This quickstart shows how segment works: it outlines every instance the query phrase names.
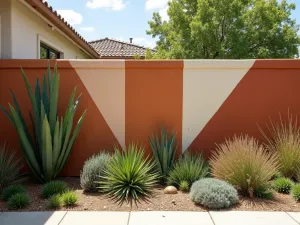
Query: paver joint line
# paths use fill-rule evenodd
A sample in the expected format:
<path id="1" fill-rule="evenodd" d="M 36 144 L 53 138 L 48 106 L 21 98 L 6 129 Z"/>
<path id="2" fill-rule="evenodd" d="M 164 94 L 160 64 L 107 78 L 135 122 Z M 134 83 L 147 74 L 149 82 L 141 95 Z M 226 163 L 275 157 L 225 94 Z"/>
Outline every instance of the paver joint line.
<path id="1" fill-rule="evenodd" d="M 292 216 L 287 212 L 284 212 L 298 224 L 300 224 L 300 223 L 298 223 L 298 221 Z"/>
<path id="2" fill-rule="evenodd" d="M 131 211 L 129 211 L 128 219 L 127 224 L 128 225 L 129 225 L 130 221 Z"/>
<path id="3" fill-rule="evenodd" d="M 208 211 L 208 213 L 211 219 L 213 224 L 215 225 L 214 219 L 213 218 L 211 214 L 210 215 L 210 211 Z"/>
<path id="4" fill-rule="evenodd" d="M 67 214 L 68 212 L 67 210 L 64 215 L 60 221 L 59 221 L 58 225 L 60 225 L 63 220 Z"/>

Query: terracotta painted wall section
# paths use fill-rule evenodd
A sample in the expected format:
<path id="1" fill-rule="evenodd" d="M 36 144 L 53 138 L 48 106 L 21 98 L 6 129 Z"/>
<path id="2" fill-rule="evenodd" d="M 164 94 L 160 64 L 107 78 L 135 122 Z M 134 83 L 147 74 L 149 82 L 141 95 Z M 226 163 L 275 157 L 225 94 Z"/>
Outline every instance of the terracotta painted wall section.
<path id="1" fill-rule="evenodd" d="M 182 60 L 166 61 L 110 60 L 59 60 L 50 62 L 52 67 L 57 63 L 61 78 L 58 114 L 62 115 L 67 105 L 69 97 L 75 86 L 77 86 L 77 93 L 83 93 L 75 120 L 87 109 L 87 115 L 69 160 L 62 174 L 66 176 L 78 176 L 85 160 L 92 155 L 104 150 L 112 151 L 115 144 L 123 147 L 132 142 L 143 144 L 147 153 L 151 153 L 148 139 L 152 132 L 157 132 L 162 125 L 176 132 L 179 149 L 182 153 L 188 148 L 195 152 L 203 152 L 208 158 L 216 144 L 235 134 L 245 133 L 260 138 L 257 124 L 264 126 L 270 118 L 277 119 L 280 112 L 285 119 L 288 111 L 295 115 L 300 113 L 300 60 Z M 16 95 L 27 123 L 30 124 L 28 111 L 31 107 L 24 83 L 21 77 L 20 69 L 22 65 L 33 87 L 37 75 L 41 77 L 45 71 L 48 61 L 42 60 L 0 60 L 0 104 L 6 107 L 12 100 L 9 91 L 10 87 Z M 16 132 L 2 111 L 0 111 L 0 143 L 6 142 L 14 149 L 19 152 L 18 139 Z"/>

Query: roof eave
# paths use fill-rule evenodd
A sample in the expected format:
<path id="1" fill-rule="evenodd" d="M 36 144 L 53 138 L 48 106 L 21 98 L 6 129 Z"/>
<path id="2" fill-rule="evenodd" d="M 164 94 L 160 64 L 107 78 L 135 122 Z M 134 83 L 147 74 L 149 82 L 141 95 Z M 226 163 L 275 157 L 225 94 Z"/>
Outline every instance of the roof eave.
<path id="1" fill-rule="evenodd" d="M 63 32 L 76 43 L 80 46 L 93 57 L 96 58 L 100 58 L 99 54 L 88 44 L 89 43 L 82 39 L 84 38 L 79 37 L 79 34 L 76 34 L 76 31 L 72 29 L 59 18 L 57 14 L 52 11 L 52 7 L 50 6 L 49 8 L 46 4 L 48 3 L 44 3 L 40 0 L 25 0 L 26 2 L 34 8 L 44 17 L 52 23 L 59 29 Z"/>

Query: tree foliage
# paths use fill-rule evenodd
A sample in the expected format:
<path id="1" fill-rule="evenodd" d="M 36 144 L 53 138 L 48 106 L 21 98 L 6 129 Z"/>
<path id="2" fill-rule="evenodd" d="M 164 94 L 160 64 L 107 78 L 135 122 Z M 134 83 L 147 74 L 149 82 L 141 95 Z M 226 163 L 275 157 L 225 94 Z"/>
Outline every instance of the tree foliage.
<path id="1" fill-rule="evenodd" d="M 153 58 L 164 58 L 177 59 L 192 58 L 220 59 L 264 58 L 293 58 L 299 55 L 299 50 L 300 38 L 298 34 L 299 28 L 295 20 L 291 19 L 291 13 L 295 8 L 296 4 L 290 4 L 285 0 L 195 0 L 173 0 L 168 2 L 169 6 L 168 12 L 169 20 L 164 22 L 158 12 L 153 14 L 152 20 L 148 22 L 150 27 L 146 34 L 158 37 L 157 46 L 157 52 Z"/>

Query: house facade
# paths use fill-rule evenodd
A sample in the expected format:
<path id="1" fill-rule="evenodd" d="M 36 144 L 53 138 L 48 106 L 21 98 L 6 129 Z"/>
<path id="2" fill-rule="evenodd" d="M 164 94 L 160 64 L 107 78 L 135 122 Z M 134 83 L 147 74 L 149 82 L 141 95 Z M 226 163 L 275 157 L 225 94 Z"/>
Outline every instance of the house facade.
<path id="1" fill-rule="evenodd" d="M 99 58 L 99 54 L 94 50 L 86 40 L 82 37 L 55 11 L 48 4 L 48 3 L 41 0 L 0 0 L 0 58 L 3 59 L 88 59 Z"/>

